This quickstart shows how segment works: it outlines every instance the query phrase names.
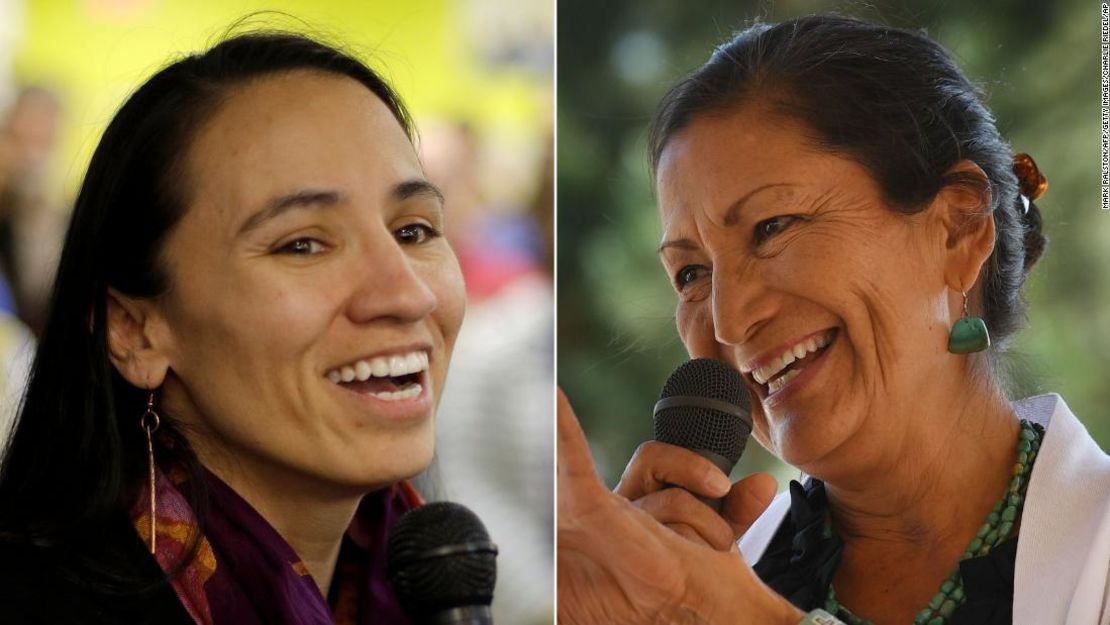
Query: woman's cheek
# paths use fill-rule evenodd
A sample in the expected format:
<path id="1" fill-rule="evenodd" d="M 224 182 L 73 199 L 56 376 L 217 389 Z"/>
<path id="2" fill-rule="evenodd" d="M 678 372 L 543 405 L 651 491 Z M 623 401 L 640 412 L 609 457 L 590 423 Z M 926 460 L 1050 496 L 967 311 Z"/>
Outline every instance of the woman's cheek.
<path id="1" fill-rule="evenodd" d="M 752 418 L 753 424 L 752 435 L 762 447 L 774 455 L 778 456 L 779 452 L 773 445 L 769 433 L 769 427 L 765 415 L 763 411 L 761 402 L 757 401 L 752 401 Z"/>
<path id="2" fill-rule="evenodd" d="M 436 317 L 445 341 L 449 356 L 450 350 L 459 331 L 465 314 L 466 302 L 466 295 L 464 279 L 458 261 L 452 253 L 440 263 L 433 267 L 429 277 L 431 287 L 436 295 L 437 301 Z"/>
<path id="3" fill-rule="evenodd" d="M 679 302 L 676 309 L 676 324 L 679 335 L 691 358 L 719 358 L 718 347 L 716 342 L 711 310 L 707 300 L 691 301 Z"/>

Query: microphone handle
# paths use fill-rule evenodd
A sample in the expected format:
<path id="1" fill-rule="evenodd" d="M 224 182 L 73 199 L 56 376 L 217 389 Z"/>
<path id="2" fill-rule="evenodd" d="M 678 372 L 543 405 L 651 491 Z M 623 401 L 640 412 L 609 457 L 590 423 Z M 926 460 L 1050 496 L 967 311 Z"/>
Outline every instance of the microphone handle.
<path id="1" fill-rule="evenodd" d="M 461 606 L 439 611 L 433 614 L 425 621 L 423 625 L 492 625 L 493 621 L 490 606 L 486 605 L 474 605 L 470 606 Z"/>
<path id="2" fill-rule="evenodd" d="M 709 460 L 723 472 L 727 477 L 736 463 L 717 453 L 710 450 L 698 449 L 691 449 L 697 454 Z M 723 504 L 723 498 L 711 498 L 705 497 L 691 493 L 700 501 L 706 504 L 716 512 L 720 514 Z"/>

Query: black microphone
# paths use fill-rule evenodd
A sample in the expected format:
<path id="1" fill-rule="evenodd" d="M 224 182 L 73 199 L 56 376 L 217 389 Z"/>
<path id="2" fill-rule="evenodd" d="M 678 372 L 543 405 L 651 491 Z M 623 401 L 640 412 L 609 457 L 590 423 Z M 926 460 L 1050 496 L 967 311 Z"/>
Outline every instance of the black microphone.
<path id="1" fill-rule="evenodd" d="M 418 625 L 489 625 L 493 623 L 490 609 L 496 578 L 496 545 L 491 542 L 486 528 L 475 514 L 464 506 L 450 502 L 432 502 L 408 511 L 399 519 L 390 532 L 387 550 L 387 574 L 401 604 Z"/>
<path id="2" fill-rule="evenodd" d="M 705 358 L 690 360 L 679 366 L 669 377 L 654 408 L 654 438 L 659 441 L 687 448 L 708 459 L 728 475 L 742 455 L 752 428 L 750 396 L 737 370 L 719 361 Z M 720 513 L 722 499 L 698 498 Z"/>

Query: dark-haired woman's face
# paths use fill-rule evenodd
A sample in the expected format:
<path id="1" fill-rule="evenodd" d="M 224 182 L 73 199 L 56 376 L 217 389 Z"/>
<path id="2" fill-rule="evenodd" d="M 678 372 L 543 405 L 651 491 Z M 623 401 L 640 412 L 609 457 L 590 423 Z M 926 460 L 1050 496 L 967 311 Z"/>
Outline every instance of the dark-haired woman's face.
<path id="1" fill-rule="evenodd" d="M 187 211 L 165 246 L 164 257 L 171 275 L 171 290 L 161 301 L 169 372 L 162 389 L 162 409 L 183 422 L 203 461 L 223 475 L 240 471 L 251 482 L 273 481 L 290 487 L 317 484 L 362 491 L 417 474 L 430 462 L 433 450 L 433 413 L 443 387 L 449 357 L 464 314 L 464 289 L 457 260 L 444 237 L 444 204 L 436 189 L 426 181 L 412 145 L 387 107 L 363 85 L 349 78 L 311 71 L 293 71 L 260 79 L 235 90 L 195 136 L 187 156 Z"/>
<path id="2" fill-rule="evenodd" d="M 691 356 L 721 359 L 741 370 L 754 395 L 755 434 L 762 444 L 796 467 L 829 469 L 823 462 L 839 449 L 859 456 L 902 449 L 914 426 L 898 416 L 920 412 L 913 403 L 934 397 L 945 365 L 947 332 L 953 321 L 945 273 L 945 233 L 931 210 L 909 218 L 886 208 L 875 180 L 855 161 L 811 148 L 799 126 L 750 108 L 731 114 L 702 116 L 671 138 L 663 152 L 657 182 L 663 231 L 662 261 L 678 295 L 676 325 Z M 840 447 L 854 439 L 870 445 Z"/>

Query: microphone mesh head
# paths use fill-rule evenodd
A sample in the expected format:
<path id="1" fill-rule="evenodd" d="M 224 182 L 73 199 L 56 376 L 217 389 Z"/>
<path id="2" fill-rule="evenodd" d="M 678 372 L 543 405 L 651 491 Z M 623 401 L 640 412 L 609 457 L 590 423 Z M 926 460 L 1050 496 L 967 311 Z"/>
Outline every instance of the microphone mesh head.
<path id="1" fill-rule="evenodd" d="M 482 522 L 473 512 L 460 504 L 449 502 L 432 502 L 409 511 L 399 519 L 390 532 L 387 550 L 387 572 L 397 597 L 408 613 L 415 616 L 431 614 L 455 607 L 490 605 L 496 579 L 496 551 Z"/>
<path id="2" fill-rule="evenodd" d="M 678 367 L 665 382 L 660 398 L 691 396 L 708 398 L 736 406 L 743 413 L 743 417 L 705 406 L 680 404 L 656 410 L 654 422 L 654 434 L 656 440 L 695 450 L 707 450 L 722 456 L 735 464 L 742 454 L 752 426 L 750 414 L 751 400 L 738 371 L 719 361 L 705 358 L 689 360 Z"/>

